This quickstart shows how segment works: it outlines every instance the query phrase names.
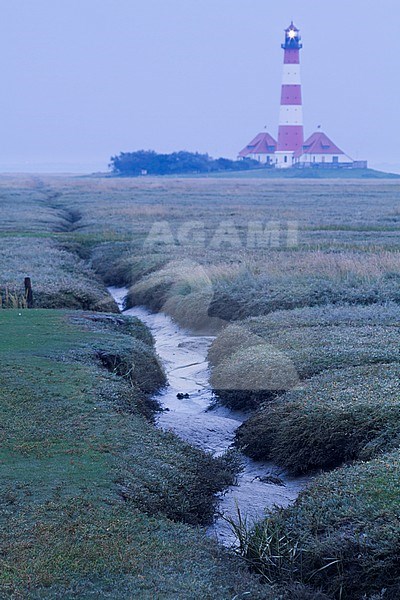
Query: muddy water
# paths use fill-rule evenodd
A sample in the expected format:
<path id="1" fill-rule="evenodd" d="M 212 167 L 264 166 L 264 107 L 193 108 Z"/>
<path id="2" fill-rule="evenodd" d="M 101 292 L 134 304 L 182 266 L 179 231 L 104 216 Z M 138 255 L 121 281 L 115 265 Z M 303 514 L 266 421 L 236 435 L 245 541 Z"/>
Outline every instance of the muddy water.
<path id="1" fill-rule="evenodd" d="M 152 313 L 143 307 L 134 307 L 123 314 L 137 317 L 149 327 L 155 339 L 157 353 L 162 362 L 168 378 L 168 386 L 156 397 L 165 410 L 157 419 L 157 424 L 160 428 L 173 431 L 177 435 L 191 444 L 217 455 L 226 451 L 232 444 L 236 430 L 245 419 L 243 414 L 233 412 L 222 407 L 208 411 L 213 396 L 209 381 L 209 367 L 207 361 L 207 351 L 214 337 L 194 334 L 180 328 L 171 318 L 162 313 Z M 229 546 L 235 541 L 229 525 L 220 515 L 236 517 L 238 506 L 241 512 L 250 522 L 262 518 L 265 510 L 277 506 L 284 507 L 294 501 L 307 482 L 307 478 L 290 478 L 275 465 L 265 462 L 259 462 L 243 457 L 245 470 L 238 477 L 237 485 L 230 487 L 221 495 L 218 509 L 219 514 L 208 532 L 222 543 Z M 110 292 L 121 306 L 127 290 L 116 288 L 110 288 Z M 263 479 L 272 475 L 278 476 L 283 484 L 263 483 Z M 188 398 L 178 399 L 177 394 L 188 394 Z"/>

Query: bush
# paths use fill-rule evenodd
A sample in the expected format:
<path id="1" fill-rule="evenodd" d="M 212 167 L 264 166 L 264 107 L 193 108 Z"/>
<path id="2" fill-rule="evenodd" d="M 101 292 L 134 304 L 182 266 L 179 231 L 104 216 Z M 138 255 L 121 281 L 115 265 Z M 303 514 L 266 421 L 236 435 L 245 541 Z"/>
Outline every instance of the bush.
<path id="1" fill-rule="evenodd" d="M 136 176 L 141 175 L 144 170 L 145 174 L 154 175 L 180 174 L 191 173 L 206 173 L 220 171 L 224 171 L 247 170 L 251 168 L 260 168 L 260 164 L 257 161 L 249 159 L 239 161 L 235 161 L 223 158 L 213 159 L 206 154 L 194 153 L 184 151 L 176 152 L 169 154 L 159 154 L 153 151 L 147 151 L 142 150 L 128 153 L 123 152 L 116 156 L 112 157 L 110 165 L 114 174 L 128 176 Z"/>
<path id="2" fill-rule="evenodd" d="M 247 454 L 256 460 L 270 460 L 297 474 L 320 468 L 327 469 L 355 459 L 367 460 L 400 446 L 400 364 L 380 364 L 369 366 L 355 367 L 325 372 L 310 379 L 300 389 L 292 390 L 273 402 L 267 404 L 238 429 L 236 436 L 237 444 Z"/>

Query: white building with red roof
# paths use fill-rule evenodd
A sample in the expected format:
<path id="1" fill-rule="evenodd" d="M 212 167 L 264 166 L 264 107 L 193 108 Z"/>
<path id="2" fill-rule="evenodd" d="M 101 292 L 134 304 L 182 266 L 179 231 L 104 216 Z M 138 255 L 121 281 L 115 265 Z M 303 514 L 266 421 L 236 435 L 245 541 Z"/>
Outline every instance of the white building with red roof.
<path id="1" fill-rule="evenodd" d="M 294 154 L 294 166 L 299 166 L 310 167 L 318 165 L 343 166 L 347 166 L 351 167 L 355 161 L 347 155 L 337 146 L 333 142 L 326 134 L 321 131 L 317 131 L 310 136 Z"/>
<path id="2" fill-rule="evenodd" d="M 243 159 L 247 158 L 252 159 L 264 164 L 275 164 L 275 154 L 277 147 L 277 142 L 268 132 L 261 132 L 239 153 L 239 158 Z"/>

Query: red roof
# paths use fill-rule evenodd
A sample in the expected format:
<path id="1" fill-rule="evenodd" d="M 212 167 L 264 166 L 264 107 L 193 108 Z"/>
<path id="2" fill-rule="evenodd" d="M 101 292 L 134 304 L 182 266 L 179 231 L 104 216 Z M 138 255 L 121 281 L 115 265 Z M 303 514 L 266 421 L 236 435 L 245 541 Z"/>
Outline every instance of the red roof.
<path id="1" fill-rule="evenodd" d="M 275 139 L 267 132 L 262 132 L 257 135 L 238 155 L 243 158 L 249 156 L 257 154 L 272 154 L 276 151 L 277 143 Z"/>
<path id="2" fill-rule="evenodd" d="M 317 131 L 310 136 L 304 143 L 302 147 L 295 154 L 296 158 L 304 154 L 316 154 L 314 155 L 323 154 L 344 154 L 344 152 L 340 149 L 329 139 L 327 135 L 320 131 Z"/>

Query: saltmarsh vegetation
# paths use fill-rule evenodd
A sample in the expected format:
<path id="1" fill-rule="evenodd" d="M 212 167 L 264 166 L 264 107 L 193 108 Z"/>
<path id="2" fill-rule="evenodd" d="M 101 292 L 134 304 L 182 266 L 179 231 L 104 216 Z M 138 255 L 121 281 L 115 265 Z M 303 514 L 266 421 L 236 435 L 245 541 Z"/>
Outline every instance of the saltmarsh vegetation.
<path id="1" fill-rule="evenodd" d="M 0 306 L 7 309 L 24 305 L 24 276 L 33 277 L 35 306 L 47 308 L 78 308 L 103 311 L 117 311 L 117 307 L 108 294 L 102 281 L 88 264 L 78 254 L 67 249 L 69 236 L 79 228 L 80 213 L 77 209 L 59 203 L 60 192 L 50 188 L 37 178 L 33 177 L 25 179 L 3 179 L 0 191 L 0 202 L 2 214 L 0 229 Z"/>
<path id="2" fill-rule="evenodd" d="M 15 266 L 25 272 L 32 265 L 35 287 L 41 286 L 42 274 L 47 286 L 52 276 L 33 260 L 50 252 L 43 241 L 50 238 L 58 249 L 69 253 L 74 260 L 83 259 L 86 267 L 93 266 L 107 284 L 132 285 L 148 276 L 146 297 L 139 295 L 130 301 L 148 300 L 152 286 L 159 287 L 158 269 L 171 261 L 189 259 L 205 268 L 213 293 L 208 309 L 211 316 L 227 321 L 265 314 L 276 309 L 349 302 L 365 304 L 398 299 L 399 258 L 396 251 L 398 234 L 398 184 L 394 182 L 339 182 L 284 182 L 231 180 L 127 179 L 48 179 L 29 178 L 22 180 L 3 179 L 2 209 L 9 215 L 1 227 L 2 239 L 22 236 L 25 240 L 25 260 L 9 251 L 3 260 L 10 268 L 6 276 L 0 276 L 0 286 L 7 285 Z M 190 300 L 194 305 L 200 288 L 186 285 L 179 292 L 183 302 Z M 57 271 L 74 275 L 83 265 L 56 263 Z M 167 285 L 159 296 L 161 306 L 172 297 Z M 98 294 L 106 298 L 101 282 L 97 280 Z M 71 287 L 73 276 L 57 285 Z M 260 235 L 259 225 L 268 231 Z M 56 259 L 53 255 L 47 266 Z M 89 276 L 94 284 L 93 272 Z"/>
<path id="3" fill-rule="evenodd" d="M 300 389 L 293 390 L 265 405 L 237 430 L 237 443 L 250 456 L 259 460 L 270 459 L 293 473 L 302 473 L 318 469 L 328 469 L 353 460 L 367 460 L 400 446 L 400 364 L 378 364 L 327 371 L 304 382 Z"/>
<path id="4" fill-rule="evenodd" d="M 261 575 L 265 582 L 300 582 L 325 591 L 329 597 L 349 600 L 360 599 L 381 599 L 398 600 L 400 592 L 399 553 L 400 530 L 398 514 L 399 507 L 398 484 L 400 473 L 400 454 L 398 450 L 371 461 L 354 464 L 320 476 L 309 489 L 302 493 L 294 505 L 284 510 L 278 510 L 252 528 L 248 527 L 244 519 L 237 519 L 235 524 L 243 555 L 253 570 Z"/>
<path id="5" fill-rule="evenodd" d="M 139 322 L 121 317 L 78 312 L 30 310 L 2 311 L 0 346 L 1 367 L 0 388 L 1 439 L 0 532 L 1 555 L 0 572 L 0 597 L 124 597 L 213 598 L 229 598 L 248 591 L 256 598 L 264 597 L 257 583 L 201 533 L 184 524 L 206 524 L 212 516 L 216 492 L 231 482 L 232 474 L 223 459 L 216 460 L 184 443 L 174 436 L 156 429 L 142 416 L 148 412 L 147 399 L 164 381 L 148 332 Z M 98 355 L 113 357 L 115 362 L 104 368 Z"/>
<path id="6" fill-rule="evenodd" d="M 13 305 L 25 275 L 32 276 L 38 306 L 65 306 L 114 311 L 103 284 L 130 286 L 129 305 L 144 303 L 156 310 L 165 310 L 180 324 L 204 330 L 221 331 L 210 352 L 214 385 L 224 403 L 254 411 L 238 434 L 238 444 L 252 456 L 272 459 L 294 472 L 339 468 L 316 478 L 294 506 L 276 513 L 252 529 L 239 522 L 238 531 L 244 557 L 265 582 L 284 585 L 286 592 L 271 591 L 272 597 L 307 598 L 304 585 L 310 586 L 309 597 L 321 597 L 321 587 L 329 598 L 398 598 L 398 463 L 399 265 L 400 185 L 388 182 L 303 182 L 232 179 L 50 179 L 1 180 L 1 202 L 7 217 L 0 228 L 3 245 L 0 286 Z M 139 462 L 116 478 L 120 495 L 127 498 L 121 524 L 109 521 L 123 539 L 145 549 L 142 562 L 117 544 L 107 575 L 95 579 L 113 586 L 122 581 L 128 596 L 134 586 L 143 597 L 229 597 L 246 588 L 255 599 L 260 592 L 241 573 L 232 581 L 232 564 L 185 526 L 163 520 L 167 517 L 196 522 L 188 496 L 181 507 L 178 493 L 168 500 L 172 487 L 166 454 L 161 448 L 177 443 L 174 437 L 161 437 L 148 424 L 136 439 L 147 439 L 146 454 L 157 457 L 157 477 L 149 481 Z M 77 531 L 94 557 L 81 580 L 75 578 L 67 592 L 84 595 L 92 576 L 110 546 L 94 534 L 106 520 L 97 505 L 89 512 L 97 525 Z M 132 394 L 116 401 L 119 412 L 134 409 L 151 415 L 147 399 L 131 385 Z M 112 371 L 128 375 L 116 353 L 102 348 L 97 361 Z M 69 510 L 51 518 L 57 544 L 65 544 Z M 200 458 L 190 452 L 184 471 L 191 482 L 206 485 L 190 471 Z M 175 579 L 178 554 L 188 574 Z M 29 548 L 25 525 L 20 530 L 21 548 Z M 16 254 L 13 249 L 24 243 L 34 251 Z M 172 540 L 173 552 L 166 564 L 166 540 Z M 84 570 L 77 553 L 69 563 Z M 137 497 L 147 509 L 135 513 Z M 264 587 L 260 597 L 268 597 L 270 587 Z M 51 560 L 62 571 L 62 559 Z M 61 596 L 67 589 L 61 576 Z M 43 523 L 35 514 L 30 523 Z M 132 528 L 132 514 L 139 515 Z M 147 341 L 139 337 L 137 348 Z M 221 572 L 223 583 L 215 583 Z M 176 539 L 184 540 L 177 550 Z"/>
<path id="7" fill-rule="evenodd" d="M 34 297 L 36 306 L 46 308 L 66 308 L 117 312 L 117 307 L 107 293 L 104 285 L 89 266 L 77 256 L 65 250 L 54 240 L 43 238 L 38 239 L 17 236 L 15 237 L 2 239 L 0 250 L 1 277 L 0 290 L 1 306 L 5 308 L 24 306 L 24 277 L 28 274 L 32 273 L 34 277 Z"/>
<path id="8" fill-rule="evenodd" d="M 400 363 L 399 337 L 400 309 L 395 303 L 385 306 L 376 304 L 372 307 L 359 307 L 355 306 L 312 308 L 294 311 L 279 311 L 265 317 L 252 318 L 225 328 L 210 348 L 209 358 L 213 368 L 211 381 L 222 402 L 232 408 L 253 409 L 295 387 L 302 381 L 323 371 L 379 363 Z"/>

